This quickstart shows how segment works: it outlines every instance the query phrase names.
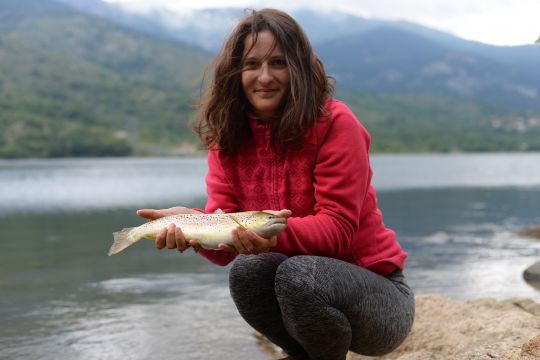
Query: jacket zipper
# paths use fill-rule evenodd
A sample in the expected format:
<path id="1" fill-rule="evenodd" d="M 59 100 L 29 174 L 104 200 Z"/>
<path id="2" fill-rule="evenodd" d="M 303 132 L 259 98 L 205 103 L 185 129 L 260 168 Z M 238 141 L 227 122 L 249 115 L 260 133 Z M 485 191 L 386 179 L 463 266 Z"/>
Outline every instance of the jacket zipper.
<path id="1" fill-rule="evenodd" d="M 271 136 L 270 127 L 269 125 L 265 125 L 265 130 L 266 148 L 266 152 L 270 151 L 269 150 Z"/>
<path id="2" fill-rule="evenodd" d="M 272 187 L 271 191 L 272 197 L 272 201 L 276 210 L 279 210 L 279 199 L 277 193 L 278 185 L 276 160 L 275 156 L 272 156 L 271 167 L 270 171 L 271 177 L 270 182 Z M 265 125 L 266 153 L 270 152 L 269 151 L 271 139 L 271 132 L 270 125 Z"/>

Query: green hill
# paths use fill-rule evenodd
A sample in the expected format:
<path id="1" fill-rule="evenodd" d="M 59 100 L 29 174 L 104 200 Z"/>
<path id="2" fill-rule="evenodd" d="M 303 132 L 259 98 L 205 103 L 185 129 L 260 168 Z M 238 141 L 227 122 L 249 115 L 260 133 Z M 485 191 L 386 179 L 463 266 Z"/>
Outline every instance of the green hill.
<path id="1" fill-rule="evenodd" d="M 193 103 L 192 96 L 196 94 L 197 80 L 209 58 L 203 51 L 147 37 L 97 19 L 68 11 L 59 11 L 59 5 L 52 3 L 46 12 L 42 1 L 38 7 L 39 13 L 26 12 L 8 26 L 4 22 L 0 37 L 0 157 L 92 156 L 155 152 L 155 146 L 172 147 L 195 142 L 188 125 Z M 1 7 L 0 14 L 9 9 Z"/>
<path id="2" fill-rule="evenodd" d="M 424 95 L 385 95 L 369 93 L 342 92 L 337 95 L 349 105 L 369 131 L 372 137 L 372 149 L 376 152 L 442 152 L 465 151 L 540 151 L 540 115 L 532 113 L 521 113 L 497 106 L 454 98 Z"/>

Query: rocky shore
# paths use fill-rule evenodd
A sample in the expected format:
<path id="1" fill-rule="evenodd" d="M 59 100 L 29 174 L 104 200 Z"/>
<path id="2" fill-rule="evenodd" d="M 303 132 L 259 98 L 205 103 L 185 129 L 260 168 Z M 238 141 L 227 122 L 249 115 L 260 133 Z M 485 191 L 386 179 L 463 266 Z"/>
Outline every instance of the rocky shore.
<path id="1" fill-rule="evenodd" d="M 441 295 L 433 294 L 416 296 L 416 317 L 412 332 L 404 343 L 392 353 L 382 357 L 367 357 L 350 353 L 346 360 L 388 359 L 411 360 L 490 359 L 540 359 L 540 304 L 530 299 L 511 299 L 500 301 L 489 298 L 461 302 Z M 258 342 L 265 351 L 277 358 L 281 355 L 279 350 L 262 337 L 258 336 Z"/>

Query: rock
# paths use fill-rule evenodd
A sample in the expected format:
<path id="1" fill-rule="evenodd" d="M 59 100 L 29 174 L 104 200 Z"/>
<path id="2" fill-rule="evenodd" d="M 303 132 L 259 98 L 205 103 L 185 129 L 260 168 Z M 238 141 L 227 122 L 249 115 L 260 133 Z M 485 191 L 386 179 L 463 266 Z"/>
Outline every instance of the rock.
<path id="1" fill-rule="evenodd" d="M 523 276 L 524 279 L 529 282 L 540 282 L 540 261 L 539 261 L 530 266 L 524 271 Z"/>
<path id="2" fill-rule="evenodd" d="M 540 239 L 540 225 L 537 225 L 520 231 L 518 234 L 525 237 L 529 237 L 533 238 Z"/>
<path id="3" fill-rule="evenodd" d="M 518 299 L 509 299 L 505 301 L 508 302 L 516 306 L 517 306 L 533 315 L 540 316 L 540 304 L 536 302 L 531 299 L 522 299 L 516 298 Z"/>
<path id="4" fill-rule="evenodd" d="M 540 358 L 540 335 L 537 335 L 526 343 L 527 344 L 524 344 L 522 348 L 521 355 L 525 357 L 530 356 L 528 357 Z"/>

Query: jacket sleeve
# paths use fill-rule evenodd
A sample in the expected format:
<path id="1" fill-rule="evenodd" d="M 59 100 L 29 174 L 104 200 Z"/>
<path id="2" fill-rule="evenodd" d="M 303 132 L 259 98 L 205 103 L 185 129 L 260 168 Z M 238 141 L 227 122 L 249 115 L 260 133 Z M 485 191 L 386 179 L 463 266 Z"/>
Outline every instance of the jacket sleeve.
<path id="1" fill-rule="evenodd" d="M 227 213 L 239 211 L 239 207 L 233 190 L 231 186 L 227 181 L 220 163 L 218 150 L 211 149 L 208 153 L 208 172 L 206 177 L 207 193 L 208 198 L 205 208 L 205 213 L 214 213 L 218 208 Z M 231 253 L 219 250 L 200 249 L 199 254 L 218 265 L 224 266 L 231 262 L 236 257 L 237 253 Z"/>
<path id="2" fill-rule="evenodd" d="M 289 219 L 286 231 L 279 235 L 275 251 L 293 254 L 309 254 L 340 258 L 345 253 L 350 251 L 352 240 L 359 227 L 363 203 L 369 188 L 371 179 L 371 170 L 369 160 L 369 150 L 370 138 L 368 133 L 358 121 L 350 109 L 342 103 L 337 103 L 332 110 L 332 120 L 324 137 L 320 142 L 315 166 L 313 171 L 315 204 L 314 209 L 314 215 L 303 217 L 293 217 Z"/>

